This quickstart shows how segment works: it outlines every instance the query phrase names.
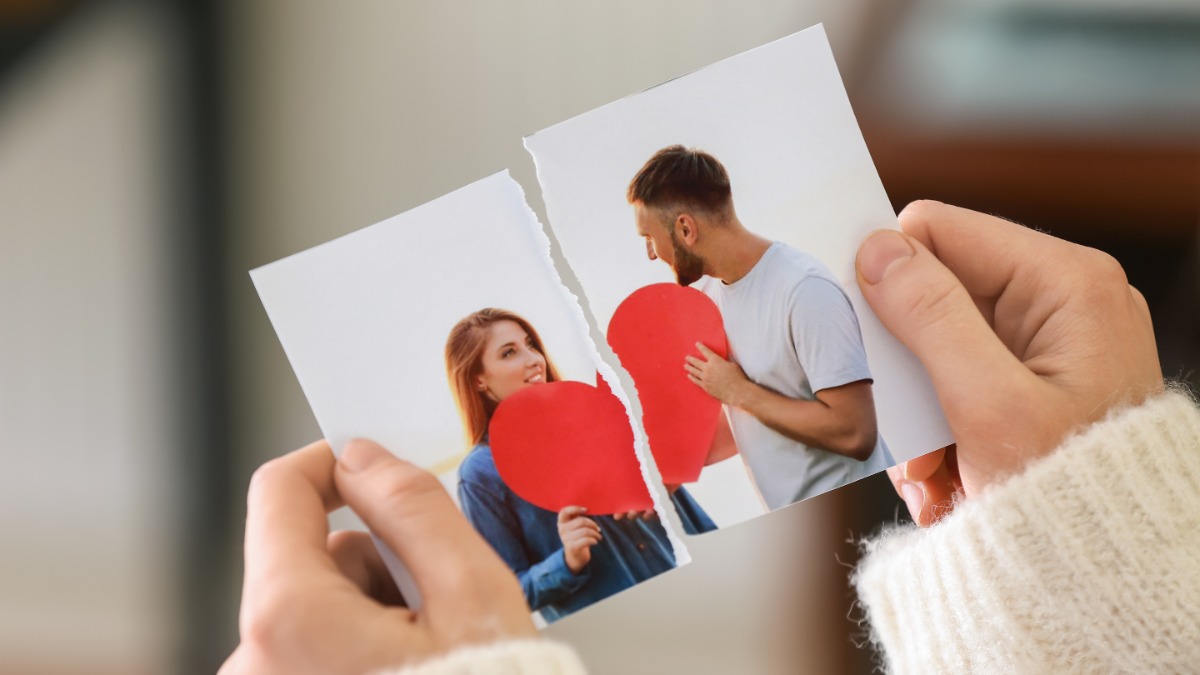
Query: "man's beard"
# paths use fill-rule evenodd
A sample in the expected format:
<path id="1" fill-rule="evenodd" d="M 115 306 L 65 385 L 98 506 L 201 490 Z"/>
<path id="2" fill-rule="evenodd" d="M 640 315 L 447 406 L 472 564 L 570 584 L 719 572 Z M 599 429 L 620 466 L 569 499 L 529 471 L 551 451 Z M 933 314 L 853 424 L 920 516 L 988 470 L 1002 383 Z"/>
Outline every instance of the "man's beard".
<path id="1" fill-rule="evenodd" d="M 678 240 L 673 232 L 670 232 L 673 252 L 673 268 L 679 285 L 688 286 L 697 281 L 704 275 L 705 260 L 683 247 Z"/>

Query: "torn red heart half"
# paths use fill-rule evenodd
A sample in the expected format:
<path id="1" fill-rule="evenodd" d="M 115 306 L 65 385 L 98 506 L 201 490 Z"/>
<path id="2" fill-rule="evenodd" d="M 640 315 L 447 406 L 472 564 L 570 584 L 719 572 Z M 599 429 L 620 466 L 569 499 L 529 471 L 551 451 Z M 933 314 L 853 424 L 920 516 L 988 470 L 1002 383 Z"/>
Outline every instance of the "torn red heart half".
<path id="1" fill-rule="evenodd" d="M 652 508 L 653 504 L 635 452 L 633 433 L 625 407 L 612 393 L 581 382 L 561 381 L 526 387 L 505 399 L 497 408 L 489 425 L 489 440 L 495 462 L 502 479 L 517 495 L 539 507 L 556 512 L 567 506 L 584 506 L 590 515 L 604 515 Z"/>
<path id="2" fill-rule="evenodd" d="M 717 428 L 722 404 L 688 379 L 684 366 L 686 356 L 701 356 L 696 343 L 702 343 L 724 358 L 728 354 L 727 340 L 719 310 L 710 298 L 698 290 L 668 282 L 642 287 L 630 295 L 618 306 L 608 326 L 607 340 L 634 381 L 642 408 L 643 422 L 654 458 L 664 484 L 692 483 L 698 480 Z"/>

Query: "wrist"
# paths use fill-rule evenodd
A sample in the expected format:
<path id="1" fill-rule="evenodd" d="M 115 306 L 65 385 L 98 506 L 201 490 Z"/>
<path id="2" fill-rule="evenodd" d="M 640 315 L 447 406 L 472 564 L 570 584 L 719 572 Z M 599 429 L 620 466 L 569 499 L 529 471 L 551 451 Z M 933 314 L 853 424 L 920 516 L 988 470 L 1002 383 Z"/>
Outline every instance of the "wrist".
<path id="1" fill-rule="evenodd" d="M 586 562 L 581 560 L 576 557 L 569 554 L 565 548 L 563 550 L 563 556 L 566 567 L 570 573 L 577 576 L 582 573 L 583 570 L 586 565 Z"/>
<path id="2" fill-rule="evenodd" d="M 733 407 L 739 408 L 749 411 L 753 405 L 753 399 L 757 391 L 757 385 L 748 379 L 741 379 L 736 382 L 730 387 L 728 399 L 725 403 Z"/>

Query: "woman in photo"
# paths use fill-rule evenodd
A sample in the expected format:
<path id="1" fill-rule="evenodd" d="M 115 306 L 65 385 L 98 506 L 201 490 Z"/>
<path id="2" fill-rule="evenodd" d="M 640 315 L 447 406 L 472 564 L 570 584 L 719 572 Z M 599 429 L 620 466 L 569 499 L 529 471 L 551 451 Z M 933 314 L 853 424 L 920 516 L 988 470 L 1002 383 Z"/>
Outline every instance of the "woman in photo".
<path id="1" fill-rule="evenodd" d="M 530 606 L 550 622 L 676 566 L 668 536 L 654 511 L 589 517 L 581 506 L 569 506 L 556 513 L 535 506 L 514 493 L 499 476 L 488 441 L 488 425 L 499 402 L 523 388 L 560 380 L 535 329 L 524 318 L 504 310 L 488 308 L 472 313 L 458 322 L 448 337 L 445 353 L 448 379 L 462 418 L 465 432 L 473 448 L 459 467 L 458 499 L 467 518 L 517 575 Z M 717 528 L 682 486 L 671 491 L 671 499 L 687 532 L 693 534 Z"/>

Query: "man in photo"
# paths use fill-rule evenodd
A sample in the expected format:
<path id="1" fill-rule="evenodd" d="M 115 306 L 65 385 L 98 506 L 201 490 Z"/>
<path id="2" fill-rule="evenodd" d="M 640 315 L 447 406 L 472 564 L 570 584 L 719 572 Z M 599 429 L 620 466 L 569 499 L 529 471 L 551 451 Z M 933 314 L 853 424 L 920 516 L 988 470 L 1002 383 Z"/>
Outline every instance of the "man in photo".
<path id="1" fill-rule="evenodd" d="M 684 367 L 693 382 L 723 403 L 733 440 L 765 504 L 772 510 L 817 495 L 887 468 L 894 462 L 877 430 L 871 378 L 857 318 L 848 298 L 834 275 L 817 259 L 784 243 L 771 241 L 753 233 L 740 222 L 734 208 L 728 174 L 719 160 L 704 152 L 674 144 L 655 153 L 630 182 L 626 198 L 633 205 L 638 235 L 644 238 L 650 260 L 661 260 L 672 268 L 679 284 L 692 286 L 708 295 L 720 309 L 729 343 L 729 360 L 698 344 L 703 358 L 689 357 Z"/>

